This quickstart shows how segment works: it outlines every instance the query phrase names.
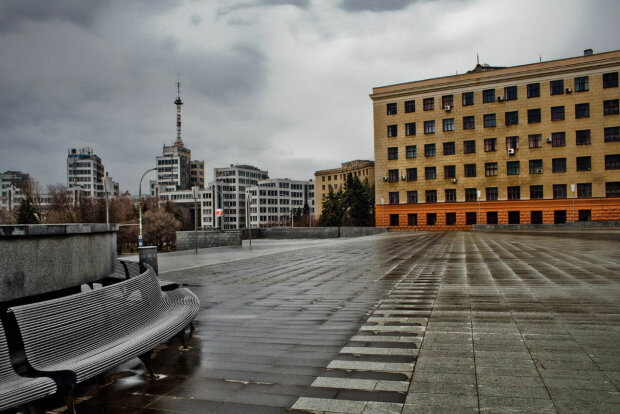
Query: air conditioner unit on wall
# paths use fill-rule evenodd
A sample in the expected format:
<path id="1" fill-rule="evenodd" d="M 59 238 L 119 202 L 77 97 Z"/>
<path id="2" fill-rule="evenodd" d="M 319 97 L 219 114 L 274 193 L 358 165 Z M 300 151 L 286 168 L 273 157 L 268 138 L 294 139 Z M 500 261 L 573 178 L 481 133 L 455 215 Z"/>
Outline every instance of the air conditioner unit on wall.
<path id="1" fill-rule="evenodd" d="M 459 181 L 455 178 L 453 178 L 452 180 L 451 178 L 451 183 L 456 183 Z"/>
<path id="2" fill-rule="evenodd" d="M 566 93 L 569 94 L 573 91 L 572 90 L 571 88 L 566 88 Z"/>
<path id="3" fill-rule="evenodd" d="M 497 101 L 501 101 L 499 102 L 503 101 L 503 96 L 498 96 L 497 99 Z"/>
<path id="4" fill-rule="evenodd" d="M 513 155 L 515 154 L 515 150 L 513 148 L 509 148 L 507 151 L 507 152 L 509 155 Z"/>
<path id="5" fill-rule="evenodd" d="M 536 172 L 537 174 L 541 174 L 543 173 L 543 169 L 541 168 L 537 169 L 536 168 Z"/>
<path id="6" fill-rule="evenodd" d="M 546 142 L 549 143 L 553 142 L 552 141 L 552 139 L 553 138 L 550 137 L 546 138 Z"/>
<path id="7" fill-rule="evenodd" d="M 407 179 L 405 175 L 402 175 L 401 178 L 403 181 L 407 181 L 405 180 Z"/>
<path id="8" fill-rule="evenodd" d="M 384 181 L 388 181 L 388 177 L 384 176 L 383 179 Z"/>
<path id="9" fill-rule="evenodd" d="M 451 110 L 451 106 L 449 105 L 448 105 L 444 107 L 444 110 L 448 112 Z"/>

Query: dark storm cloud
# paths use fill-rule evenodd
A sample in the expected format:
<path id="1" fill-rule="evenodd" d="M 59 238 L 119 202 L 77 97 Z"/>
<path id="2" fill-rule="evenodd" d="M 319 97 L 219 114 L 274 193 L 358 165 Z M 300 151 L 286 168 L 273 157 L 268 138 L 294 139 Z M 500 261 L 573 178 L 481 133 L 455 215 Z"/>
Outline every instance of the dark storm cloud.
<path id="1" fill-rule="evenodd" d="M 343 0 L 339 7 L 349 12 L 353 12 L 370 11 L 374 12 L 393 11 L 401 10 L 414 3 L 420 0 L 347 0 Z"/>
<path id="2" fill-rule="evenodd" d="M 96 19 L 97 15 L 104 6 L 104 1 L 92 0 L 77 1 L 69 0 L 46 1 L 30 0 L 3 0 L 0 4 L 0 31 L 7 31 L 14 30 L 19 27 L 22 23 L 30 21 L 68 21 L 83 27 L 91 27 Z"/>

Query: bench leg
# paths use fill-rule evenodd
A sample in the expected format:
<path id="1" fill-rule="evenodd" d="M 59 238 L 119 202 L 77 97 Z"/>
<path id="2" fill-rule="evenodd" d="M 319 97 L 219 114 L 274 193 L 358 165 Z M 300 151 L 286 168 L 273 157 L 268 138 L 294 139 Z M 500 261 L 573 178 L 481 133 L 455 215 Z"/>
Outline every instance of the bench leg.
<path id="1" fill-rule="evenodd" d="M 158 378 L 157 377 L 154 373 L 152 368 L 151 359 L 152 350 L 149 350 L 149 351 L 141 355 L 139 355 L 140 360 L 142 361 L 146 368 L 150 376 L 151 381 L 152 380 L 156 380 Z"/>
<path id="2" fill-rule="evenodd" d="M 180 339 L 182 345 L 181 349 L 182 351 L 186 351 L 190 349 L 189 348 L 187 345 L 187 343 L 185 337 L 185 332 L 183 328 L 176 336 Z"/>
<path id="3" fill-rule="evenodd" d="M 193 323 L 193 320 L 192 320 L 189 325 L 190 327 L 190 332 L 193 332 L 195 329 L 195 327 Z"/>

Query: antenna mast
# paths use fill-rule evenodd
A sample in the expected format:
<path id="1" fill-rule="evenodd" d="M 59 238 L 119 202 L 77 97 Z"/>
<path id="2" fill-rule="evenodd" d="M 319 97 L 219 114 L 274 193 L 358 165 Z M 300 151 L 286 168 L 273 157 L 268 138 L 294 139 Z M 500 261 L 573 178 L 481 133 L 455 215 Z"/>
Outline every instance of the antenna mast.
<path id="1" fill-rule="evenodd" d="M 180 94 L 180 88 L 181 84 L 179 80 L 177 83 L 177 98 L 174 102 L 177 108 L 177 123 L 176 121 L 177 129 L 177 137 L 174 145 L 183 148 L 184 144 L 181 137 L 181 107 L 183 104 Z"/>

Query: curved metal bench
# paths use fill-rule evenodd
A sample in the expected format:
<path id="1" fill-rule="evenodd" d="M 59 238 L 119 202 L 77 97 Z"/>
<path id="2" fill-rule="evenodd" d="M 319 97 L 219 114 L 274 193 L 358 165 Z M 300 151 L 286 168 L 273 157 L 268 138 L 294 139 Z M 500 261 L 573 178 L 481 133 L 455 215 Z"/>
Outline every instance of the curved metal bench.
<path id="1" fill-rule="evenodd" d="M 13 307 L 9 309 L 19 327 L 28 365 L 35 373 L 52 377 L 55 381 L 59 392 L 64 395 L 71 410 L 73 410 L 72 392 L 75 385 L 137 356 L 143 361 L 151 376 L 155 378 L 150 363 L 151 352 L 154 347 L 178 335 L 185 347 L 184 329 L 193 320 L 199 309 L 199 299 L 189 290 L 182 288 L 167 292 L 161 291 L 156 274 L 148 267 L 146 273 L 103 288 L 41 302 Z"/>
<path id="2" fill-rule="evenodd" d="M 56 386 L 53 380 L 45 377 L 35 378 L 30 378 L 19 376 L 14 370 L 11 363 L 7 341 L 5 335 L 4 329 L 0 323 L 0 410 L 4 410 L 9 408 L 28 403 L 32 401 L 52 394 L 56 392 Z"/>

